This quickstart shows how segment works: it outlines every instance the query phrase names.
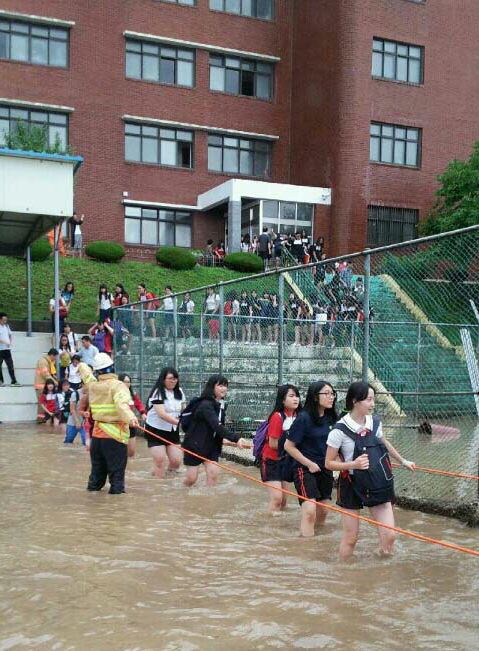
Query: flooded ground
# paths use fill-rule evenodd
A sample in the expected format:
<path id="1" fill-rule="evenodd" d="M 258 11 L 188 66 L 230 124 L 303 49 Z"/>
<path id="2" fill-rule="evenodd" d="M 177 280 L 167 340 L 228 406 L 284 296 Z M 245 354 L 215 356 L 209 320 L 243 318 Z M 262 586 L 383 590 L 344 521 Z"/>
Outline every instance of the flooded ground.
<path id="1" fill-rule="evenodd" d="M 363 524 L 356 563 L 345 567 L 336 560 L 340 532 L 338 517 L 334 513 L 322 533 L 310 541 L 297 538 L 299 510 L 292 498 L 285 516 L 271 520 L 265 514 L 266 497 L 261 487 L 223 473 L 219 488 L 208 491 L 203 485 L 187 492 L 181 485 L 181 475 L 161 482 L 150 477 L 150 462 L 144 441 L 140 439 L 138 457 L 128 464 L 126 495 L 90 494 L 85 489 L 89 466 L 88 456 L 81 447 L 63 448 L 61 436 L 43 428 L 0 427 L 0 439 L 3 453 L 0 469 L 0 650 L 21 649 L 144 651 L 153 650 L 348 649 L 367 651 L 404 648 L 457 650 L 477 648 L 479 612 L 479 559 L 404 538 L 400 539 L 394 560 L 382 561 L 374 556 L 375 530 Z M 399 526 L 479 550 L 479 530 L 445 518 L 397 510 Z M 255 468 L 245 470 L 256 476 Z"/>

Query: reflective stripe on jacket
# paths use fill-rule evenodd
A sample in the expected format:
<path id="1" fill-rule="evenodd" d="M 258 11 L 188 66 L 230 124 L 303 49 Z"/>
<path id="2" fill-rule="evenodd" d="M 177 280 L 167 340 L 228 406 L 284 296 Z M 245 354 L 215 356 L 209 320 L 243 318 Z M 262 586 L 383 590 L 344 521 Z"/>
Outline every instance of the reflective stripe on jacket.
<path id="1" fill-rule="evenodd" d="M 129 422 L 136 418 L 129 406 L 131 398 L 130 393 L 123 382 L 119 381 L 115 374 L 105 374 L 99 376 L 98 382 L 93 382 L 84 387 L 84 389 L 88 397 L 89 405 L 95 424 L 106 434 L 112 438 L 122 443 L 127 444 L 129 437 Z"/>

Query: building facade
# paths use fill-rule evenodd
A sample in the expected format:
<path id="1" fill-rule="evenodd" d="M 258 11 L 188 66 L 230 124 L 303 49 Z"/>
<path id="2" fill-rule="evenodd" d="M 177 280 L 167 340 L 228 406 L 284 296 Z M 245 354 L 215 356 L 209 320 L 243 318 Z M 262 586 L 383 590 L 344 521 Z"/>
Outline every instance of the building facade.
<path id="1" fill-rule="evenodd" d="M 304 229 L 312 237 L 324 236 L 328 255 L 414 238 L 418 221 L 425 217 L 433 204 L 438 175 L 452 158 L 467 158 L 478 133 L 477 102 L 479 95 L 476 42 L 479 30 L 479 4 L 474 0 L 291 0 L 112 0 L 82 3 L 71 0 L 4 0 L 0 9 L 0 138 L 20 121 L 46 126 L 51 141 L 59 140 L 85 159 L 76 181 L 76 211 L 85 214 L 85 238 L 119 240 L 135 257 L 150 257 L 159 245 L 171 244 L 202 249 L 207 239 L 228 240 L 231 250 L 238 247 L 241 234 L 257 234 L 264 226 L 283 233 Z"/>

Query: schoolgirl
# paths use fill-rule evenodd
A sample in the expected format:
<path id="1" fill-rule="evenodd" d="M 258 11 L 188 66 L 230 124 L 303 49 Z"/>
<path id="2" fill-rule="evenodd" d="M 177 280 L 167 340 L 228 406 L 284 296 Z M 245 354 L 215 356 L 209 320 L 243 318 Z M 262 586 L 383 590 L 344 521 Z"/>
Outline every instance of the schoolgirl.
<path id="1" fill-rule="evenodd" d="M 112 315 L 112 311 L 113 299 L 111 294 L 108 290 L 106 285 L 102 284 L 99 288 L 98 299 L 98 304 L 97 308 L 100 322 L 104 322 L 106 319 L 110 319 Z"/>
<path id="2" fill-rule="evenodd" d="M 70 350 L 73 352 L 77 352 L 79 348 L 79 341 L 77 336 L 74 332 L 70 324 L 65 322 L 63 329 L 63 333 L 68 337 L 68 341 L 70 346 Z"/>
<path id="3" fill-rule="evenodd" d="M 67 307 L 69 311 L 73 300 L 75 292 L 74 288 L 74 284 L 70 281 L 65 284 L 64 288 L 61 292 L 61 296 L 65 302 L 65 303 Z"/>
<path id="4" fill-rule="evenodd" d="M 71 362 L 67 370 L 66 374 L 70 384 L 71 390 L 79 390 L 82 382 L 79 371 L 79 367 L 81 360 L 80 356 L 78 354 L 74 354 L 71 358 Z"/>
<path id="5" fill-rule="evenodd" d="M 179 323 L 181 335 L 184 338 L 188 338 L 192 336 L 194 316 L 195 304 L 191 297 L 191 295 L 188 291 L 184 296 L 183 300 L 178 309 L 181 316 L 179 318 Z"/>
<path id="6" fill-rule="evenodd" d="M 242 291 L 240 296 L 239 305 L 239 316 L 241 327 L 241 339 L 242 343 L 249 343 L 251 336 L 251 318 L 252 312 L 251 303 L 249 299 L 246 291 Z"/>
<path id="7" fill-rule="evenodd" d="M 373 387 L 364 382 L 354 382 L 349 387 L 346 397 L 346 408 L 348 412 L 336 425 L 329 435 L 327 442 L 326 467 L 331 471 L 340 471 L 336 503 L 346 511 L 356 515 L 365 505 L 369 507 L 372 518 L 382 523 L 394 526 L 394 516 L 393 511 L 394 493 L 393 478 L 388 454 L 410 470 L 415 470 L 415 464 L 403 458 L 383 434 L 381 421 L 373 414 L 375 402 L 375 393 Z M 356 545 L 359 529 L 359 520 L 346 514 L 342 514 L 342 537 L 339 550 L 340 559 L 345 560 L 352 556 Z M 378 527 L 380 554 L 391 555 L 396 535 L 394 531 Z"/>
<path id="8" fill-rule="evenodd" d="M 261 454 L 260 468 L 262 481 L 268 485 L 269 502 L 268 511 L 272 516 L 279 515 L 286 505 L 286 496 L 277 489 L 287 488 L 287 483 L 283 481 L 282 469 L 283 465 L 279 450 L 282 441 L 283 446 L 284 441 L 290 428 L 293 423 L 300 408 L 300 396 L 298 388 L 291 384 L 285 384 L 278 388 L 274 407 L 268 419 L 268 427 L 267 436 Z"/>
<path id="9" fill-rule="evenodd" d="M 237 434 L 225 429 L 225 399 L 228 389 L 228 381 L 223 375 L 215 374 L 209 378 L 191 416 L 191 422 L 186 431 L 183 446 L 185 450 L 184 459 L 184 464 L 187 468 L 184 483 L 188 487 L 194 485 L 198 478 L 200 464 L 205 466 L 207 487 L 216 485 L 220 469 L 214 464 L 208 462 L 213 461 L 217 462 L 222 450 L 223 438 L 227 438 L 241 448 L 246 445 L 245 441 Z M 206 462 L 190 453 L 190 451 L 199 455 L 208 460 Z"/>
<path id="10" fill-rule="evenodd" d="M 165 287 L 165 295 L 162 302 L 161 308 L 163 311 L 164 337 L 168 338 L 169 336 L 174 334 L 174 305 L 173 292 L 172 287 L 169 285 Z"/>
<path id="11" fill-rule="evenodd" d="M 315 500 L 330 501 L 333 487 L 333 473 L 325 467 L 326 443 L 329 434 L 337 419 L 336 408 L 336 393 L 332 385 L 328 381 L 320 380 L 309 385 L 304 408 L 293 423 L 288 433 L 284 449 L 296 462 L 293 472 L 295 488 L 299 496 Z M 324 524 L 328 510 L 314 503 L 299 498 L 301 509 L 301 517 L 300 532 L 303 537 L 313 537 L 315 525 Z"/>
<path id="12" fill-rule="evenodd" d="M 146 409 L 139 396 L 136 392 L 133 391 L 131 384 L 131 377 L 125 373 L 118 374 L 118 379 L 126 385 L 130 393 L 131 399 L 129 403 L 129 406 L 133 412 L 138 414 L 142 420 L 146 420 Z M 137 428 L 129 426 L 130 437 L 128 441 L 128 457 L 134 457 L 136 450 L 136 444 Z"/>
<path id="13" fill-rule="evenodd" d="M 157 381 L 153 387 L 147 400 L 147 406 L 146 429 L 152 433 L 161 436 L 165 441 L 153 436 L 146 434 L 147 443 L 154 463 L 152 474 L 156 477 L 162 479 L 167 470 L 175 471 L 180 468 L 182 456 L 181 451 L 172 444 L 179 444 L 179 417 L 186 404 L 185 395 L 179 384 L 179 376 L 177 370 L 171 367 L 166 367 L 161 370 Z"/>
<path id="14" fill-rule="evenodd" d="M 268 341 L 271 343 L 278 343 L 279 335 L 279 306 L 277 294 L 271 293 L 271 303 L 269 308 L 270 316 L 268 327 Z"/>
<path id="15" fill-rule="evenodd" d="M 124 287 L 120 282 L 115 286 L 115 290 L 112 302 L 114 306 L 118 307 L 122 305 L 124 296 L 127 299 L 125 304 L 129 304 L 129 294 L 125 291 Z"/>
<path id="16" fill-rule="evenodd" d="M 57 428 L 60 424 L 62 413 L 63 402 L 61 394 L 58 393 L 55 383 L 51 380 L 46 380 L 43 390 L 39 398 L 39 405 L 44 414 L 45 414 L 43 422 L 45 423 L 50 422 L 51 426 Z"/>
<path id="17" fill-rule="evenodd" d="M 74 352 L 71 347 L 67 334 L 61 334 L 59 342 L 59 360 L 60 374 L 59 372 L 60 381 L 64 380 L 67 374 L 67 370 L 71 363 L 71 358 Z"/>

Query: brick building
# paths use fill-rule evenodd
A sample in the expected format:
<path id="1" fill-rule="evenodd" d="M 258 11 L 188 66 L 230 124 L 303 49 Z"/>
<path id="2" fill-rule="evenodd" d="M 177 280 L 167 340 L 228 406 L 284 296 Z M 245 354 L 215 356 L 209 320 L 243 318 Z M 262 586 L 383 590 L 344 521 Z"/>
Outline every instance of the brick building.
<path id="1" fill-rule="evenodd" d="M 479 3 L 475 0 L 188 0 L 105 0 L 96 3 L 71 0 L 3 0 L 0 11 L 0 137 L 19 120 L 47 125 L 51 139 L 59 138 L 86 159 L 76 182 L 76 210 L 85 214 L 85 239 L 113 239 L 125 243 L 132 254 L 147 257 L 162 243 L 202 248 L 207 238 L 228 239 L 231 250 L 238 247 L 240 234 L 257 233 L 264 226 L 283 232 L 305 229 L 312 237 L 325 236 L 328 255 L 414 237 L 418 220 L 425 216 L 433 203 L 437 176 L 451 158 L 467 158 L 479 130 L 475 108 L 479 99 L 478 50 L 473 47 L 479 32 Z"/>

